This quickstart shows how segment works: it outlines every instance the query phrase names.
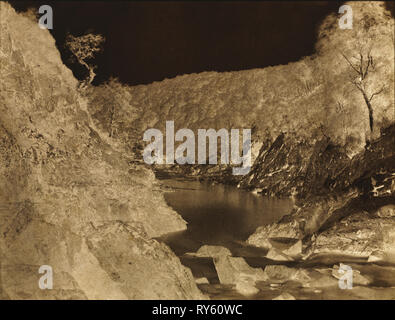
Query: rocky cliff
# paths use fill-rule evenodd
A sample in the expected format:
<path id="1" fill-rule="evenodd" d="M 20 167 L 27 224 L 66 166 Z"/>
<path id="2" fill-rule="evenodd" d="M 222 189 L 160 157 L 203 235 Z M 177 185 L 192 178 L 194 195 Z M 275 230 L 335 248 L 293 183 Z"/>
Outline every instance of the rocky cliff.
<path id="1" fill-rule="evenodd" d="M 254 164 L 251 171 L 240 179 L 231 178 L 227 168 L 178 166 L 171 168 L 170 172 L 185 175 L 214 178 L 222 182 L 229 181 L 259 194 L 282 196 L 295 196 L 298 200 L 296 209 L 279 223 L 260 228 L 249 240 L 251 245 L 266 246 L 269 238 L 307 239 L 355 211 L 374 211 L 383 204 L 394 203 L 394 147 L 395 143 L 394 66 L 394 18 L 382 2 L 350 2 L 353 12 L 353 29 L 340 29 L 337 15 L 328 15 L 319 28 L 315 54 L 294 63 L 261 69 L 222 73 L 210 72 L 182 76 L 149 85 L 130 87 L 124 86 L 114 81 L 92 90 L 88 106 L 95 122 L 103 131 L 130 146 L 130 154 L 137 154 L 142 147 L 141 138 L 143 131 L 152 127 L 164 131 L 165 120 L 174 120 L 176 128 L 189 128 L 195 131 L 199 128 L 253 128 Z M 111 104 L 100 104 L 103 96 L 111 96 L 115 90 L 119 97 Z M 157 167 L 158 171 L 167 170 L 162 167 Z"/>
<path id="2" fill-rule="evenodd" d="M 186 222 L 167 206 L 157 186 L 152 172 L 140 166 L 131 165 L 128 157 L 120 153 L 111 139 L 103 135 L 96 127 L 87 111 L 87 101 L 77 88 L 78 82 L 63 64 L 53 38 L 48 31 L 40 29 L 36 22 L 26 14 L 17 14 L 8 3 L 0 2 L 0 9 L 0 183 L 0 247 L 1 251 L 0 272 L 0 297 L 12 299 L 86 299 L 100 298 L 105 299 L 198 299 L 203 297 L 195 284 L 190 270 L 184 267 L 170 249 L 151 238 L 168 232 L 186 229 Z M 52 266 L 54 278 L 53 290 L 41 290 L 38 286 L 40 265 Z"/>
<path id="3" fill-rule="evenodd" d="M 267 240 L 275 238 L 280 239 L 302 239 L 306 240 L 315 235 L 330 228 L 340 220 L 355 213 L 368 212 L 374 214 L 379 207 L 395 203 L 395 124 L 383 131 L 382 136 L 373 142 L 365 151 L 358 154 L 348 161 L 343 160 L 340 165 L 337 157 L 326 163 L 314 167 L 314 173 L 319 176 L 321 168 L 331 169 L 324 174 L 325 188 L 318 190 L 309 192 L 307 196 L 298 202 L 294 210 L 288 215 L 283 217 L 280 222 L 259 228 L 248 240 L 249 243 L 258 246 L 266 246 Z M 391 213 L 385 217 L 375 214 L 378 224 L 381 218 L 392 217 L 392 224 L 394 214 L 391 208 Z M 379 227 L 376 232 L 385 233 Z M 356 226 L 355 231 L 360 230 Z"/>
<path id="4" fill-rule="evenodd" d="M 394 19 L 381 2 L 352 2 L 355 26 L 350 30 L 339 29 L 335 15 L 327 17 L 318 31 L 317 53 L 298 62 L 262 69 L 223 73 L 209 72 L 182 76 L 145 86 L 129 87 L 113 81 L 98 87 L 78 88 L 78 82 L 63 64 L 49 31 L 38 29 L 37 23 L 27 15 L 18 14 L 5 2 L 0 4 L 0 109 L 0 247 L 1 253 L 0 286 L 2 298 L 73 298 L 77 299 L 94 298 L 204 298 L 196 286 L 191 273 L 167 247 L 151 239 L 162 234 L 185 229 L 186 222 L 166 205 L 150 168 L 141 165 L 142 135 L 148 127 L 164 130 L 165 120 L 174 120 L 176 129 L 185 128 L 249 128 L 253 129 L 254 166 L 248 175 L 231 181 L 258 193 L 282 196 L 294 195 L 300 199 L 294 211 L 278 223 L 258 229 L 248 240 L 249 244 L 270 249 L 273 241 L 303 241 L 303 256 L 334 249 L 374 258 L 377 250 L 386 255 L 393 244 L 394 164 Z M 223 182 L 229 177 L 228 168 L 210 167 L 204 168 L 176 167 L 178 173 L 204 177 L 216 176 Z M 38 286 L 40 265 L 51 265 L 54 272 L 54 290 L 40 290 Z"/>
<path id="5" fill-rule="evenodd" d="M 176 129 L 189 128 L 196 132 L 198 128 L 251 128 L 255 163 L 249 174 L 242 179 L 240 186 L 263 193 L 281 196 L 297 195 L 302 197 L 325 186 L 326 177 L 323 171 L 335 172 L 346 161 L 364 150 L 366 144 L 380 136 L 380 131 L 394 123 L 394 20 L 383 2 L 352 2 L 353 14 L 353 30 L 340 29 L 337 15 L 328 16 L 319 28 L 315 53 L 297 62 L 261 69 L 219 73 L 209 72 L 180 76 L 151 84 L 131 87 L 112 81 L 102 86 L 93 88 L 89 95 L 88 107 L 95 122 L 104 132 L 127 145 L 132 156 L 142 148 L 142 133 L 149 128 L 156 128 L 165 132 L 165 120 L 174 120 Z M 211 177 L 218 169 L 221 181 L 229 179 L 226 169 L 179 166 L 172 171 L 202 177 Z M 322 168 L 315 172 L 316 165 L 330 163 L 335 159 L 337 164 L 328 169 Z M 370 108 L 372 112 L 373 124 L 370 128 Z M 358 75 L 359 67 L 363 71 L 364 75 Z"/>

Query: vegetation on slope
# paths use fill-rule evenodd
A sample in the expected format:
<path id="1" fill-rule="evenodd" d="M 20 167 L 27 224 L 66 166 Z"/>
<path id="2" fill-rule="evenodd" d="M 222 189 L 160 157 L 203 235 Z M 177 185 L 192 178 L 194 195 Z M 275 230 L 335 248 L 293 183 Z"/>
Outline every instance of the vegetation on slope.
<path id="1" fill-rule="evenodd" d="M 118 152 L 110 139 L 106 139 L 95 126 L 86 108 L 87 101 L 78 90 L 78 82 L 62 63 L 54 41 L 49 32 L 38 27 L 37 22 L 22 14 L 17 14 L 8 3 L 0 2 L 0 79 L 0 222 L 0 247 L 1 297 L 15 299 L 55 298 L 66 299 L 102 298 L 107 299 L 202 298 L 191 273 L 167 247 L 151 238 L 168 232 L 186 229 L 186 222 L 165 204 L 162 193 L 157 190 L 153 173 L 143 167 L 130 165 L 127 157 Z M 41 290 L 38 286 L 40 265 L 51 265 L 54 273 L 54 290 Z"/>

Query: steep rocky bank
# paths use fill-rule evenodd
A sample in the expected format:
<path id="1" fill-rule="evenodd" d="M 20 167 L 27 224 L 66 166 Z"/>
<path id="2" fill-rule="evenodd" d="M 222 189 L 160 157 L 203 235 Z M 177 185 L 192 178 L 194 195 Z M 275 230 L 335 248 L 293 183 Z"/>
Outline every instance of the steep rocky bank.
<path id="1" fill-rule="evenodd" d="M 189 128 L 195 131 L 200 128 L 252 128 L 254 163 L 248 175 L 236 179 L 227 166 L 193 166 L 155 167 L 156 172 L 212 179 L 236 184 L 259 194 L 279 196 L 294 196 L 298 199 L 295 209 L 278 223 L 259 228 L 248 240 L 247 244 L 268 249 L 267 258 L 275 262 L 310 260 L 321 254 L 348 254 L 369 261 L 393 261 L 395 185 L 394 127 L 394 19 L 381 2 L 353 2 L 354 26 L 352 30 L 339 30 L 336 16 L 329 16 L 320 27 L 315 54 L 298 62 L 262 69 L 223 73 L 209 72 L 182 76 L 145 86 L 129 87 L 113 81 L 98 87 L 78 88 L 78 82 L 63 64 L 49 31 L 38 29 L 37 23 L 25 15 L 17 13 L 6 3 L 0 3 L 1 68 L 0 121 L 0 202 L 1 298 L 47 298 L 198 299 L 204 297 L 198 289 L 189 269 L 185 268 L 167 246 L 152 239 L 163 234 L 186 229 L 186 222 L 166 204 L 151 168 L 142 164 L 142 134 L 149 127 L 164 131 L 165 120 L 174 120 L 176 129 Z M 240 259 L 226 257 L 216 262 L 219 271 L 226 279 L 229 265 L 239 276 L 226 282 L 238 284 L 241 292 L 256 293 L 255 279 L 277 285 L 289 280 L 308 281 L 328 276 L 328 270 L 312 271 L 308 274 L 284 267 L 265 269 L 265 276 L 258 270 L 252 270 Z M 39 265 L 51 265 L 54 271 L 54 290 L 40 290 L 37 285 Z M 363 79 L 352 71 L 360 60 L 362 69 L 370 68 Z M 369 105 L 373 107 L 373 126 L 371 120 Z M 327 281 L 332 285 L 338 284 L 332 277 Z"/>
<path id="2" fill-rule="evenodd" d="M 392 260 L 394 241 L 392 231 L 394 223 L 393 213 L 381 217 L 377 212 L 390 211 L 395 201 L 395 164 L 394 149 L 395 141 L 394 66 L 394 18 L 382 2 L 349 2 L 353 9 L 353 30 L 340 30 L 337 15 L 329 15 L 319 28 L 315 54 L 294 63 L 262 69 L 223 73 L 209 72 L 182 76 L 145 86 L 128 87 L 112 81 L 105 85 L 92 89 L 88 106 L 95 122 L 108 134 L 129 147 L 129 154 L 136 155 L 143 149 L 141 135 L 147 128 L 156 128 L 165 133 L 165 120 L 174 120 L 176 129 L 189 128 L 195 131 L 200 128 L 252 128 L 254 162 L 251 171 L 244 177 L 234 177 L 227 166 L 156 166 L 156 171 L 160 174 L 197 177 L 235 184 L 259 194 L 285 197 L 292 196 L 297 199 L 295 209 L 278 223 L 259 228 L 246 242 L 250 245 L 266 248 L 270 259 L 284 261 L 313 258 L 317 254 L 342 254 L 359 257 L 365 261 Z M 119 94 L 113 104 L 101 104 L 102 97 L 115 91 Z M 301 245 L 296 258 L 287 255 L 296 243 Z"/>
<path id="3" fill-rule="evenodd" d="M 319 28 L 315 54 L 297 62 L 267 68 L 224 73 L 210 72 L 180 76 L 151 84 L 131 87 L 113 81 L 90 90 L 88 107 L 96 124 L 109 136 L 113 137 L 127 147 L 128 154 L 141 160 L 139 153 L 143 150 L 142 133 L 149 128 L 155 128 L 165 132 L 165 121 L 174 120 L 175 129 L 188 128 L 195 132 L 200 128 L 209 129 L 252 128 L 254 167 L 242 180 L 231 175 L 231 170 L 225 166 L 157 166 L 156 171 L 234 183 L 261 193 L 282 196 L 295 195 L 302 198 L 310 193 L 325 187 L 326 179 L 324 172 L 328 170 L 334 173 L 346 162 L 357 154 L 363 152 L 366 144 L 380 136 L 382 130 L 394 123 L 394 20 L 383 2 L 351 2 L 354 13 L 353 30 L 339 29 L 337 15 L 328 16 Z M 357 66 L 360 53 L 363 69 L 367 68 L 369 57 L 373 59 L 362 85 L 373 109 L 374 128 L 370 128 L 369 109 L 362 93 L 354 80 L 358 78 L 348 61 Z"/>
<path id="4" fill-rule="evenodd" d="M 365 151 L 346 161 L 343 160 L 341 167 L 335 160 L 329 163 L 335 166 L 336 170 L 325 171 L 325 188 L 312 192 L 308 192 L 309 196 L 297 202 L 298 206 L 288 215 L 283 217 L 278 223 L 259 228 L 249 239 L 249 243 L 258 246 L 266 246 L 270 239 L 300 239 L 307 240 L 316 234 L 329 228 L 336 228 L 339 221 L 348 216 L 358 213 L 368 212 L 372 213 L 382 206 L 395 204 L 395 125 L 391 125 L 387 130 L 383 130 L 382 136 L 371 144 Z M 383 222 L 388 218 L 392 220 L 392 215 L 382 216 L 375 216 L 377 222 Z M 361 219 L 360 224 L 364 221 L 367 228 L 371 220 Z M 378 228 L 376 232 L 384 234 L 384 229 Z M 365 245 L 368 246 L 369 238 L 367 236 Z M 356 223 L 354 230 L 360 230 Z M 332 248 L 336 248 L 335 239 Z M 314 173 L 319 174 L 318 169 Z M 315 240 L 311 243 L 315 246 Z M 308 245 L 312 244 L 306 241 Z"/>
<path id="5" fill-rule="evenodd" d="M 0 247 L 1 251 L 0 272 L 0 298 L 19 299 L 83 299 L 88 298 L 115 299 L 198 299 L 203 297 L 195 284 L 190 270 L 182 266 L 179 260 L 168 247 L 155 241 L 152 237 L 186 228 L 186 223 L 180 216 L 167 206 L 160 191 L 156 185 L 153 173 L 141 166 L 130 164 L 128 157 L 119 152 L 111 139 L 103 135 L 95 126 L 87 110 L 87 101 L 78 89 L 78 82 L 63 64 L 53 38 L 48 31 L 39 28 L 36 21 L 25 14 L 17 14 L 8 3 L 0 2 L 0 73 L 0 216 Z M 54 290 L 41 290 L 38 286 L 40 265 L 52 266 L 54 277 Z"/>
<path id="6" fill-rule="evenodd" d="M 165 120 L 174 120 L 176 129 L 189 128 L 195 131 L 199 128 L 252 128 L 254 163 L 249 173 L 241 178 L 232 176 L 230 168 L 225 166 L 156 166 L 157 172 L 162 173 L 211 179 L 235 184 L 260 194 L 284 197 L 293 196 L 298 199 L 297 208 L 279 224 L 263 228 L 250 238 L 250 244 L 259 245 L 258 234 L 270 233 L 272 227 L 279 235 L 283 233 L 290 237 L 303 238 L 319 231 L 321 227 L 338 220 L 349 213 L 348 204 L 362 202 L 359 208 L 363 210 L 371 203 L 377 203 L 373 198 L 385 198 L 384 203 L 392 202 L 394 194 L 394 123 L 395 119 L 394 88 L 394 19 L 383 2 L 350 2 L 353 9 L 353 27 L 350 31 L 339 28 L 337 15 L 327 16 L 319 28 L 315 54 L 300 61 L 286 65 L 261 69 L 222 73 L 210 72 L 182 76 L 149 85 L 130 87 L 112 81 L 100 87 L 92 88 L 88 107 L 95 121 L 103 131 L 129 147 L 128 153 L 134 156 L 142 150 L 141 136 L 144 130 L 152 127 L 164 131 Z M 116 99 L 110 104 L 99 103 L 106 96 L 113 96 L 115 91 Z"/>

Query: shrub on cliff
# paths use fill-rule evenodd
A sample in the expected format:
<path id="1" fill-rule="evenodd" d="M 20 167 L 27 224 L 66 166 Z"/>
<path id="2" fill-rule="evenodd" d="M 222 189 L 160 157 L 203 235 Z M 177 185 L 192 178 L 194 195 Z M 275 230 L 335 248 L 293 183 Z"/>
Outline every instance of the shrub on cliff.
<path id="1" fill-rule="evenodd" d="M 66 47 L 68 47 L 72 54 L 75 59 L 88 70 L 89 74 L 87 78 L 84 80 L 84 84 L 91 84 L 96 75 L 95 71 L 96 66 L 90 63 L 90 60 L 94 58 L 96 54 L 102 50 L 102 45 L 105 39 L 102 35 L 89 33 L 81 36 L 74 36 L 70 34 L 67 35 L 65 43 Z"/>

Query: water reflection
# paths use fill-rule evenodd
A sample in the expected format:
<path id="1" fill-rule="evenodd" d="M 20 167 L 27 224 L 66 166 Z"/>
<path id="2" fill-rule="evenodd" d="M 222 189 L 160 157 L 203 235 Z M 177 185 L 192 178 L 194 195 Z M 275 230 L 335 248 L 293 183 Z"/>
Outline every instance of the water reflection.
<path id="1" fill-rule="evenodd" d="M 163 180 L 162 182 L 172 191 L 164 195 L 168 204 L 188 222 L 188 229 L 182 232 L 166 236 L 164 240 L 179 255 L 189 251 L 196 251 L 200 246 L 205 244 L 226 246 L 230 248 L 237 246 L 237 242 L 246 240 L 259 226 L 277 221 L 285 214 L 289 213 L 293 206 L 293 202 L 289 199 L 278 199 L 259 196 L 239 189 L 233 186 L 217 185 L 195 181 Z"/>
<path id="2" fill-rule="evenodd" d="M 199 288 L 212 299 L 271 299 L 285 292 L 290 294 L 297 299 L 362 299 L 369 298 L 386 299 L 394 297 L 395 271 L 393 266 L 369 264 L 365 258 L 335 255 L 320 255 L 308 260 L 291 261 L 287 262 L 273 261 L 265 257 L 266 253 L 262 248 L 247 247 L 242 243 L 258 226 L 274 222 L 290 211 L 293 205 L 292 200 L 268 198 L 254 195 L 231 186 L 213 185 L 206 183 L 167 180 L 163 183 L 172 191 L 165 195 L 168 204 L 176 210 L 188 223 L 188 230 L 163 237 L 163 239 L 180 258 L 182 264 L 190 268 L 195 278 L 207 278 L 209 284 L 200 284 Z M 265 282 L 257 282 L 256 287 L 260 290 L 256 295 L 248 297 L 242 295 L 231 285 L 221 284 L 219 280 L 213 259 L 184 255 L 184 253 L 197 251 L 204 244 L 221 245 L 230 249 L 234 257 L 241 256 L 252 267 L 264 269 L 266 265 L 281 264 L 295 268 L 303 268 L 312 278 L 312 286 L 301 287 L 300 282 L 290 281 L 280 284 Z M 369 286 L 357 286 L 350 290 L 340 290 L 337 281 L 332 275 L 332 266 L 344 262 L 373 281 Z"/>

